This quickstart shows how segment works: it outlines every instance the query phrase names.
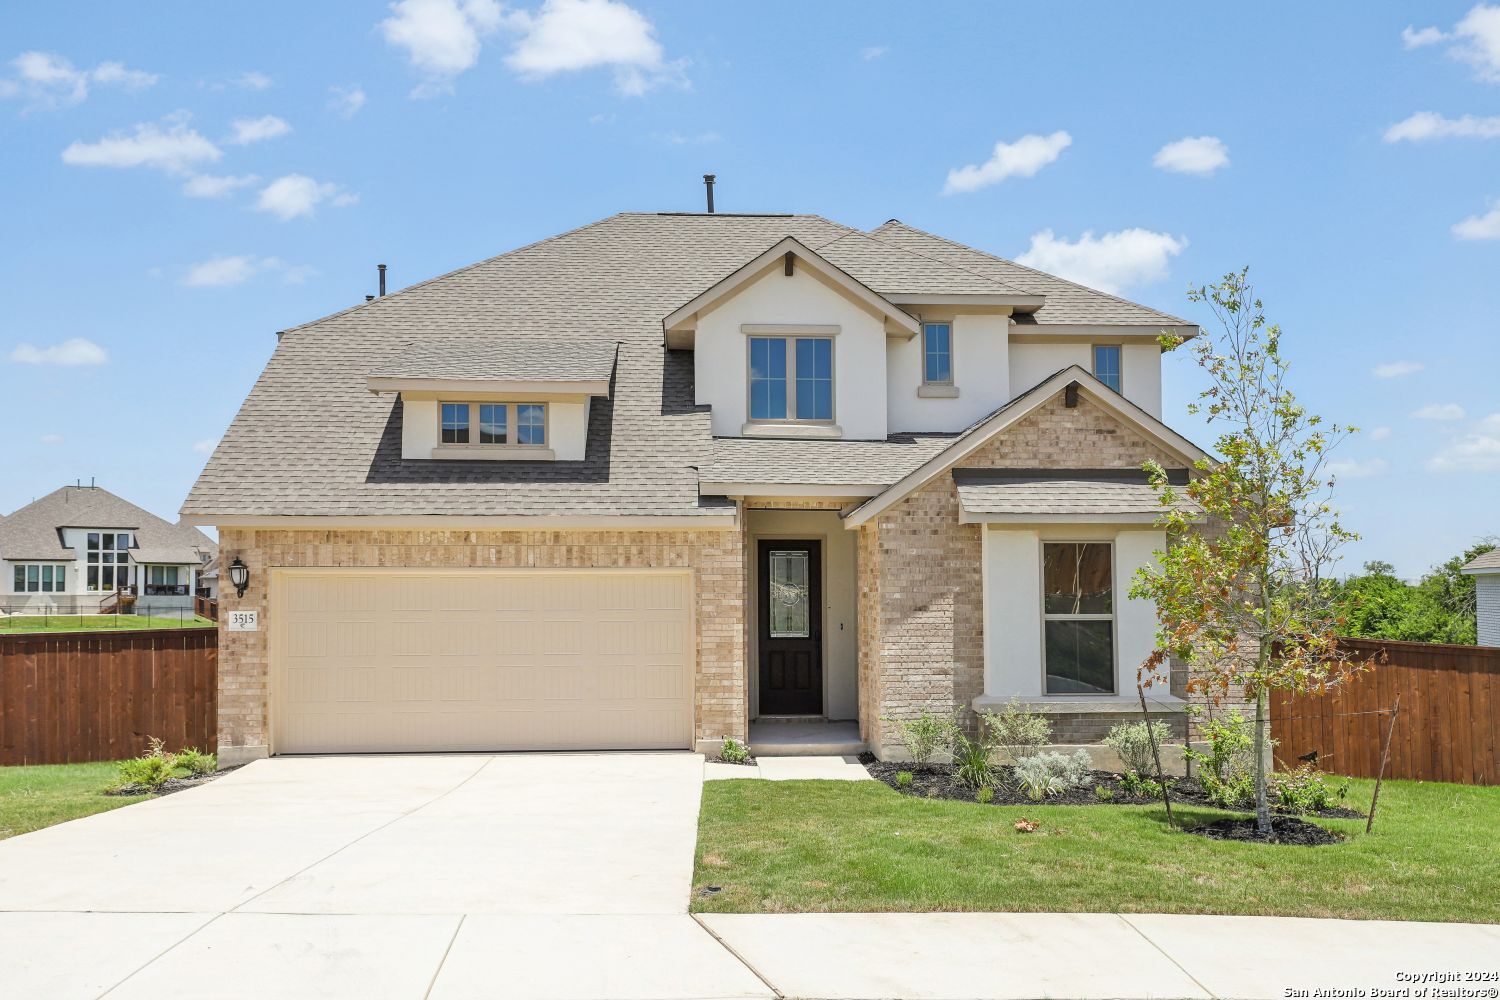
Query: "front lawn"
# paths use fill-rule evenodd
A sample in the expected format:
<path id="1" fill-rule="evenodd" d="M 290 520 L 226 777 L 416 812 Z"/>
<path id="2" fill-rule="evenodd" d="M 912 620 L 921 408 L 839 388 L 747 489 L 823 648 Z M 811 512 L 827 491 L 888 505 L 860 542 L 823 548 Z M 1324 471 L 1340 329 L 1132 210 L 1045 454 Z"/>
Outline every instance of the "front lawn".
<path id="1" fill-rule="evenodd" d="M 0 840 L 73 819 L 131 804 L 149 796 L 106 796 L 103 791 L 119 782 L 118 765 L 112 762 L 0 767 Z"/>
<path id="2" fill-rule="evenodd" d="M 133 629 L 164 629 L 211 626 L 216 624 L 213 620 L 194 616 L 93 615 L 12 615 L 0 618 L 0 634 L 19 633 L 128 630 Z"/>
<path id="3" fill-rule="evenodd" d="M 904 797 L 880 782 L 730 780 L 707 782 L 703 791 L 692 908 L 700 912 L 961 911 L 1180 912 L 1448 921 L 1500 922 L 1500 894 L 1481 887 L 1500 885 L 1500 789 L 1399 781 L 1385 782 L 1373 834 L 1365 836 L 1363 820 L 1316 820 L 1350 839 L 1321 848 L 1216 841 L 1167 829 L 1162 806 L 997 806 Z M 1348 804 L 1365 811 L 1374 782 L 1355 780 Z M 1209 808 L 1173 810 L 1190 825 L 1227 815 Z M 1017 833 L 1013 824 L 1023 816 L 1041 824 L 1036 833 Z M 716 895 L 702 891 L 709 884 L 722 887 Z"/>

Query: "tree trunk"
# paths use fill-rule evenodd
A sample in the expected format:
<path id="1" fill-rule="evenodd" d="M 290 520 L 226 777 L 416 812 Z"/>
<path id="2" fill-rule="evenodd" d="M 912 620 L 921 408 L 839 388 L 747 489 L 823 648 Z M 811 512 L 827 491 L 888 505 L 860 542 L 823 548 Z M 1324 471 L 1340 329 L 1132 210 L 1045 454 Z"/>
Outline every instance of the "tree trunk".
<path id="1" fill-rule="evenodd" d="M 1263 835 L 1269 835 L 1272 829 L 1265 758 L 1266 729 L 1268 709 L 1268 698 L 1265 688 L 1259 688 L 1255 695 L 1256 702 L 1254 740 L 1256 817 L 1258 831 Z"/>

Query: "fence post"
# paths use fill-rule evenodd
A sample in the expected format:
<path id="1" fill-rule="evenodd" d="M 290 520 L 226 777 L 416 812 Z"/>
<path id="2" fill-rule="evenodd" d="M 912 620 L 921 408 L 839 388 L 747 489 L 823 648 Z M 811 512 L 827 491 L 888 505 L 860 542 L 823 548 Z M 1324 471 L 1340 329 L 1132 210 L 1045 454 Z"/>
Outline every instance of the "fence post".
<path id="1" fill-rule="evenodd" d="M 1391 712 L 1391 716 L 1382 743 L 1380 763 L 1377 774 L 1376 783 L 1372 795 L 1372 803 L 1367 817 L 1366 834 L 1371 832 L 1384 772 L 1388 757 L 1390 744 L 1393 734 L 1394 727 L 1399 710 L 1400 697 L 1397 693 Z"/>

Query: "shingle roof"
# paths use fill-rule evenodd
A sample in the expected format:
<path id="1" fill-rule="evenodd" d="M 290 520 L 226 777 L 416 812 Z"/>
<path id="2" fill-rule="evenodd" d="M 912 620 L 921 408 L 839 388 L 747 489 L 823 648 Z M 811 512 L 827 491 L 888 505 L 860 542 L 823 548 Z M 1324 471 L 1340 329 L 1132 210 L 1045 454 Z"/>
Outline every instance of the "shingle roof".
<path id="1" fill-rule="evenodd" d="M 1182 327 L 1195 327 L 1186 320 L 1066 280 L 920 230 L 896 220 L 891 220 L 869 233 L 875 238 L 912 252 L 930 255 L 944 262 L 1046 297 L 1045 305 L 1028 317 L 1016 316 L 1018 325 L 1033 322 L 1037 324 L 1110 324 Z"/>
<path id="2" fill-rule="evenodd" d="M 1464 571 L 1483 570 L 1495 570 L 1500 571 L 1500 546 L 1478 556 L 1463 567 Z"/>
<path id="3" fill-rule="evenodd" d="M 711 461 L 700 471 L 700 480 L 710 483 L 737 483 L 779 485 L 800 484 L 820 486 L 890 485 L 953 442 L 955 435 L 898 435 L 884 441 L 865 441 L 714 438 Z"/>
<path id="4" fill-rule="evenodd" d="M 1097 479 L 1072 479 L 1041 475 L 1034 478 L 1011 478 L 995 481 L 986 481 L 955 476 L 960 502 L 965 512 L 972 514 L 1028 516 L 1107 516 L 1126 515 L 1155 516 L 1163 513 L 1155 489 L 1147 483 L 1114 481 Z M 1185 511 L 1196 512 L 1199 508 L 1184 499 L 1179 504 Z"/>
<path id="5" fill-rule="evenodd" d="M 76 551 L 63 547 L 59 528 L 68 527 L 129 530 L 139 549 L 159 553 L 164 557 L 149 561 L 195 563 L 199 561 L 199 551 L 216 552 L 217 545 L 197 528 L 184 524 L 172 524 L 99 487 L 66 486 L 14 512 L 0 522 L 0 559 L 70 560 L 77 557 Z M 143 562 L 132 550 L 132 557 Z"/>
<path id="6" fill-rule="evenodd" d="M 507 380 L 530 381 L 607 380 L 614 367 L 617 345 L 614 341 L 581 338 L 561 341 L 516 338 L 504 340 L 487 340 L 457 345 L 447 343 L 413 342 L 369 373 L 372 378 L 424 378 L 485 381 Z"/>
<path id="7" fill-rule="evenodd" d="M 692 354 L 663 349 L 663 317 L 787 236 L 799 240 L 877 291 L 996 293 L 1014 291 L 991 257 L 902 227 L 867 235 L 813 215 L 703 215 L 627 213 L 611 217 L 285 331 L 266 367 L 183 505 L 188 516 L 491 515 L 721 515 L 734 511 L 728 499 L 699 496 L 700 469 L 731 471 L 739 461 L 764 469 L 778 462 L 839 469 L 823 474 L 841 481 L 868 472 L 888 477 L 912 443 L 764 441 L 719 447 L 711 437 L 708 412 L 694 402 Z M 414 371 L 411 352 L 442 356 L 540 338 L 557 346 L 619 342 L 611 397 L 592 404 L 586 453 L 582 461 L 481 463 L 454 461 L 404 461 L 401 457 L 401 401 L 367 392 L 366 380 L 374 371 Z M 1093 301 L 1109 315 L 1162 315 L 1064 282 L 1076 313 Z M 482 363 L 493 368 L 514 364 L 517 353 L 499 349 Z M 1007 265 L 1021 276 L 1037 273 Z"/>

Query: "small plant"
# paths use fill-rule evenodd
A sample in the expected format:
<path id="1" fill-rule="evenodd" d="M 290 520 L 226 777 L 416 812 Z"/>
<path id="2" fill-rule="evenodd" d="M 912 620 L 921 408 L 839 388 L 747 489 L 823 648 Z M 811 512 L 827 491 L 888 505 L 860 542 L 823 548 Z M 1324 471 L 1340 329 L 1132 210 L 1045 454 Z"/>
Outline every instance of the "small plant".
<path id="1" fill-rule="evenodd" d="M 1272 795 L 1277 805 L 1284 811 L 1302 814 L 1319 812 L 1330 807 L 1336 797 L 1342 802 L 1347 795 L 1349 783 L 1346 778 L 1337 789 L 1331 789 L 1327 784 L 1326 775 L 1310 764 L 1304 764 L 1294 771 L 1272 778 Z"/>
<path id="2" fill-rule="evenodd" d="M 1015 776 L 1020 789 L 1028 798 L 1039 802 L 1048 797 L 1061 794 L 1069 787 L 1062 774 L 1058 772 L 1047 758 L 1060 755 L 1039 754 L 1024 760 L 1015 767 Z"/>
<path id="3" fill-rule="evenodd" d="M 1104 802 L 1112 801 L 1115 798 L 1113 790 L 1104 785 L 1096 785 L 1094 788 L 1094 794 L 1097 800 Z"/>
<path id="4" fill-rule="evenodd" d="M 971 740 L 955 728 L 951 738 L 951 750 L 955 767 L 955 775 L 962 784 L 974 789 L 993 785 L 996 773 L 991 754 L 991 747 L 982 740 Z"/>
<path id="5" fill-rule="evenodd" d="M 1158 747 L 1164 745 L 1171 736 L 1170 728 L 1164 721 L 1151 721 L 1149 730 L 1146 722 L 1128 722 L 1115 725 L 1104 738 L 1103 743 L 1115 751 L 1128 771 L 1141 775 L 1155 774 L 1156 769 L 1152 749 L 1152 739 Z"/>
<path id="6" fill-rule="evenodd" d="M 1052 724 L 1045 716 L 1022 706 L 1017 699 L 1012 699 L 999 712 L 989 711 L 980 714 L 985 741 L 1000 755 L 1002 762 L 1015 766 L 1038 753 L 1051 742 Z"/>
<path id="7" fill-rule="evenodd" d="M 132 785 L 142 787 L 154 792 L 159 790 L 174 774 L 176 767 L 176 757 L 164 750 L 164 740 L 149 736 L 149 750 L 142 756 L 121 761 L 118 768 L 122 785 Z"/>
<path id="8" fill-rule="evenodd" d="M 898 788 L 909 788 L 913 785 L 914 777 L 912 771 L 902 771 L 895 774 L 895 783 Z"/>
<path id="9" fill-rule="evenodd" d="M 175 756 L 176 765 L 190 776 L 200 776 L 212 773 L 217 769 L 216 756 L 211 754 L 203 754 L 196 749 L 189 747 L 181 750 Z"/>
<path id="10" fill-rule="evenodd" d="M 1206 796 L 1212 804 L 1225 808 L 1240 808 L 1255 802 L 1255 776 L 1254 737 L 1237 711 L 1233 711 L 1223 720 L 1209 719 L 1199 726 L 1209 748 L 1206 752 L 1188 744 L 1184 749 L 1185 756 L 1199 767 L 1198 778 Z"/>
<path id="11" fill-rule="evenodd" d="M 1160 799 L 1162 791 L 1162 785 L 1154 779 L 1140 775 L 1131 770 L 1120 776 L 1122 786 L 1127 794 L 1133 797 Z"/>
<path id="12" fill-rule="evenodd" d="M 994 789 L 990 787 L 986 786 L 978 788 L 975 794 L 975 801 L 981 804 L 988 804 L 994 801 L 995 794 Z"/>
<path id="13" fill-rule="evenodd" d="M 935 715 L 924 709 L 915 719 L 905 720 L 886 718 L 882 719 L 896 728 L 898 736 L 912 763 L 919 768 L 928 765 L 936 751 L 951 744 L 953 736 L 957 731 L 957 726 L 951 718 Z"/>
<path id="14" fill-rule="evenodd" d="M 751 757 L 747 746 L 729 736 L 724 736 L 719 755 L 721 761 L 733 764 L 746 764 Z"/>

